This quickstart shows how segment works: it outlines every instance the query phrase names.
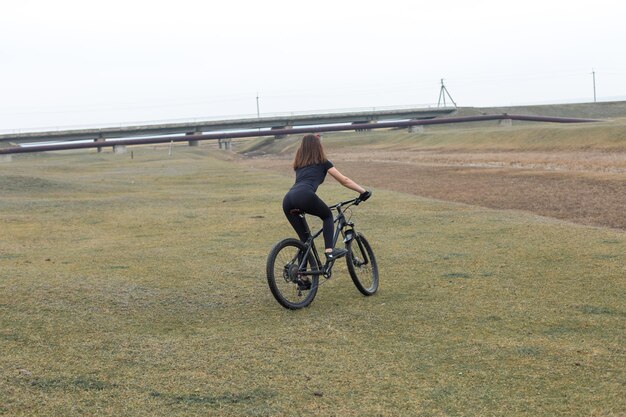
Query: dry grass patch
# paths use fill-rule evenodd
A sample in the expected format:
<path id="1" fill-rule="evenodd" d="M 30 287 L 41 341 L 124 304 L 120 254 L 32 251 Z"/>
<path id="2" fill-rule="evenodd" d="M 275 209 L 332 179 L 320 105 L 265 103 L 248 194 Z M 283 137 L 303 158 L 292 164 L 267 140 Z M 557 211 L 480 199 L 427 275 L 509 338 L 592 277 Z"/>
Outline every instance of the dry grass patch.
<path id="1" fill-rule="evenodd" d="M 426 197 L 499 209 L 522 210 L 578 223 L 626 230 L 626 120 L 611 122 L 561 126 L 524 124 L 510 128 L 482 127 L 428 127 L 425 134 L 412 134 L 402 131 L 379 131 L 325 135 L 324 142 L 331 158 L 343 172 L 364 184 L 379 189 L 388 189 Z M 294 137 L 284 140 L 263 139 L 240 147 L 241 152 L 249 156 L 245 163 L 279 172 L 291 176 L 290 162 L 299 139 Z"/>

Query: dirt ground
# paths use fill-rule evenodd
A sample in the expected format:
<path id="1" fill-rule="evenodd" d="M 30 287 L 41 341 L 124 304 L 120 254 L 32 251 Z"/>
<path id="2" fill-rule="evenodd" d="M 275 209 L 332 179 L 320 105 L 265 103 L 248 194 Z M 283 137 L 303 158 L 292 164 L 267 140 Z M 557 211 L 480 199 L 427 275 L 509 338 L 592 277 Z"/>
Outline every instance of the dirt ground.
<path id="1" fill-rule="evenodd" d="M 452 201 L 498 209 L 521 210 L 582 224 L 626 230 L 626 153 L 592 151 L 516 152 L 392 151 L 369 149 L 359 152 L 340 150 L 329 152 L 329 157 L 344 174 L 367 187 L 393 190 L 441 200 Z M 290 166 L 291 160 L 285 157 L 265 155 L 261 157 L 249 157 L 246 162 L 254 166 L 283 172 L 287 175 L 293 175 Z"/>

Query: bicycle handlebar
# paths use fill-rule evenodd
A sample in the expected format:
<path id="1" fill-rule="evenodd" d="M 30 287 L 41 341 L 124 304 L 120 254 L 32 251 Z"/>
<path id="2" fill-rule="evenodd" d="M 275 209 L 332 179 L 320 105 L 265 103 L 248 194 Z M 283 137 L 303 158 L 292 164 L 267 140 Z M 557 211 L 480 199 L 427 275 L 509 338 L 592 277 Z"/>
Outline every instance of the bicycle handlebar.
<path id="1" fill-rule="evenodd" d="M 329 207 L 329 208 L 334 209 L 338 209 L 343 206 L 348 205 L 358 205 L 362 202 L 367 200 L 371 197 L 372 193 L 373 192 L 367 190 L 362 193 L 357 198 L 341 202 Z"/>
<path id="2" fill-rule="evenodd" d="M 358 205 L 361 201 L 358 197 L 353 199 L 340 202 L 334 205 L 328 207 L 332 210 L 333 209 L 337 209 L 338 207 L 342 207 L 346 205 Z"/>

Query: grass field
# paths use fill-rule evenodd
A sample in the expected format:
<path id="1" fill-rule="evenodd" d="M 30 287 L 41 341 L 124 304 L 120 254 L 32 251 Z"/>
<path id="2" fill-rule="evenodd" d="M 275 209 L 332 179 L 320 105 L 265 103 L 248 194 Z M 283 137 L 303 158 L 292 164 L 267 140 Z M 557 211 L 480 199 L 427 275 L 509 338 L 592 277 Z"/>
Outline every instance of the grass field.
<path id="1" fill-rule="evenodd" d="M 340 265 L 309 308 L 295 312 L 282 309 L 271 296 L 264 277 L 265 259 L 274 241 L 293 234 L 281 212 L 280 201 L 293 180 L 279 172 L 264 170 L 207 145 L 197 148 L 178 146 L 170 158 L 165 148 L 134 148 L 133 156 L 91 152 L 20 156 L 0 168 L 0 415 L 171 415 L 496 416 L 621 416 L 626 408 L 626 302 L 626 234 L 621 230 L 584 226 L 530 214 L 434 200 L 377 187 L 373 198 L 353 211 L 357 223 L 372 243 L 379 262 L 381 285 L 378 295 L 365 299 L 353 286 L 344 265 Z M 330 202 L 352 196 L 330 181 L 320 189 L 321 197 Z"/>

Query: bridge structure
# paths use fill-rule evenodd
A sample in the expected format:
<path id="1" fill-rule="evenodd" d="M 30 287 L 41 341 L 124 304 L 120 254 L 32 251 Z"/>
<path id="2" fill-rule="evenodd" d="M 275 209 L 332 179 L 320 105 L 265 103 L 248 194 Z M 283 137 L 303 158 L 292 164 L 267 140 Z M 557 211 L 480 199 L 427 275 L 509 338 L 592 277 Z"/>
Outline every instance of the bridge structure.
<path id="1" fill-rule="evenodd" d="M 306 114 L 293 113 L 259 117 L 236 118 L 216 120 L 199 120 L 176 122 L 164 122 L 144 125 L 75 129 L 62 129 L 42 131 L 18 132 L 0 134 L 0 143 L 15 145 L 38 143 L 42 145 L 61 142 L 84 141 L 105 142 L 109 139 L 134 138 L 150 136 L 162 136 L 183 134 L 190 136 L 189 145 L 198 145 L 191 137 L 207 132 L 221 132 L 260 129 L 269 129 L 282 132 L 295 127 L 341 124 L 350 124 L 361 125 L 392 120 L 425 120 L 448 115 L 454 112 L 456 108 L 398 108 L 377 110 L 376 108 L 368 110 L 329 112 L 322 112 Z"/>
<path id="2" fill-rule="evenodd" d="M 512 126 L 512 120 L 529 122 L 572 123 L 600 122 L 603 120 L 591 119 L 539 116 L 501 114 L 458 117 L 447 117 L 422 120 L 408 120 L 356 123 L 349 123 L 320 126 L 310 126 L 274 129 L 244 130 L 225 132 L 201 133 L 167 136 L 158 136 L 145 138 L 118 139 L 105 142 L 83 141 L 64 142 L 60 143 L 33 144 L 25 146 L 0 147 L 0 162 L 11 160 L 12 154 L 77 149 L 99 148 L 107 146 L 112 147 L 115 153 L 126 153 L 125 146 L 136 145 L 188 142 L 193 142 L 217 140 L 221 149 L 230 149 L 231 140 L 235 138 L 246 138 L 311 133 L 335 132 L 352 130 L 395 129 L 406 128 L 414 132 L 420 132 L 424 126 L 442 124 L 494 121 L 499 121 L 500 126 Z"/>

